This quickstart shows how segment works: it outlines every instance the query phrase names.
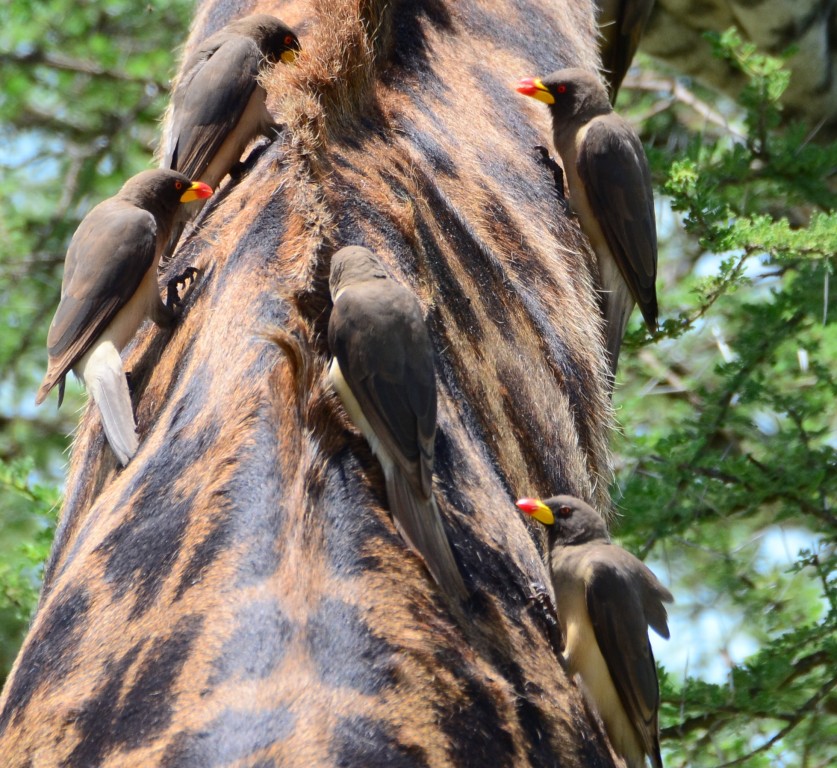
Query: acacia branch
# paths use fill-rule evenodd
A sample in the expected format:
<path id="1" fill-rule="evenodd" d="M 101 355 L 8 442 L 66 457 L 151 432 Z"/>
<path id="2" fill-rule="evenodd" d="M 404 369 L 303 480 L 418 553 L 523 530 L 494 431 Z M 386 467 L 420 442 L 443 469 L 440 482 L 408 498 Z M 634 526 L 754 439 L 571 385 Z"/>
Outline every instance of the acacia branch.
<path id="1" fill-rule="evenodd" d="M 732 768 L 748 761 L 756 755 L 766 752 L 798 726 L 837 685 L 837 676 L 822 686 L 816 693 L 795 712 L 787 724 L 762 745 L 743 756 L 722 764 L 717 768 Z"/>
<path id="2" fill-rule="evenodd" d="M 726 390 L 718 402 L 717 414 L 700 439 L 691 457 L 685 464 L 691 470 L 687 473 L 683 473 L 673 492 L 667 505 L 666 512 L 670 515 L 672 508 L 676 505 L 688 486 L 692 481 L 693 475 L 715 438 L 722 430 L 734 397 L 746 380 L 763 360 L 768 356 L 779 341 L 766 334 L 762 338 L 759 347 L 740 369 L 729 383 Z M 639 554 L 640 559 L 644 559 L 656 543 L 662 532 L 654 532 L 644 543 Z M 799 312 L 789 319 L 786 326 L 789 332 L 803 320 L 803 314 Z M 659 457 L 660 462 L 664 459 Z"/>
<path id="3" fill-rule="evenodd" d="M 679 103 L 691 109 L 706 121 L 717 126 L 740 142 L 746 142 L 746 136 L 731 126 L 726 119 L 706 102 L 697 96 L 674 77 L 668 78 L 644 74 L 637 77 L 629 74 L 623 82 L 623 87 L 633 90 L 668 94 L 668 99 L 661 102 L 651 108 L 650 115 L 643 116 L 643 121 L 648 117 L 668 109 L 672 103 Z"/>
<path id="4" fill-rule="evenodd" d="M 735 718 L 745 716 L 785 721 L 787 725 L 782 729 L 784 735 L 794 726 L 798 724 L 829 692 L 837 683 L 837 679 L 833 679 L 824 684 L 814 696 L 810 699 L 797 711 L 790 713 L 759 712 L 731 707 L 720 707 L 661 730 L 661 737 L 665 739 L 676 738 L 681 739 L 696 731 L 716 731 Z M 823 666 L 831 661 L 829 655 L 823 652 L 816 652 L 802 659 L 794 665 L 794 669 L 782 682 L 781 686 L 788 684 L 817 666 Z M 779 736 L 773 740 L 778 740 Z"/>
<path id="5" fill-rule="evenodd" d="M 24 53 L 5 52 L 0 55 L 0 64 L 6 65 L 13 64 L 20 66 L 42 65 L 50 68 L 119 82 L 136 84 L 145 87 L 152 87 L 162 91 L 168 90 L 168 84 L 152 78 L 133 76 L 123 71 L 105 68 L 93 61 L 79 59 L 57 52 L 37 48 Z"/>

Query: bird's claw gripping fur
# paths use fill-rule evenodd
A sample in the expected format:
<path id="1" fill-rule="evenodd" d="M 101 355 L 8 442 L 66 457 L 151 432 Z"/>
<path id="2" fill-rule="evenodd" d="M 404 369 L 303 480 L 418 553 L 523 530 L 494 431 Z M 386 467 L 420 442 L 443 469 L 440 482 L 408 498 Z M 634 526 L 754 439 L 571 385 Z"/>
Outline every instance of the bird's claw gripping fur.
<path id="1" fill-rule="evenodd" d="M 564 212 L 567 216 L 571 216 L 571 210 L 564 191 L 564 172 L 562 168 L 553 158 L 546 147 L 542 145 L 537 145 L 534 149 L 539 152 L 541 160 L 553 174 L 555 187 L 561 202 Z"/>
<path id="2" fill-rule="evenodd" d="M 167 297 L 166 306 L 175 313 L 181 312 L 183 308 L 185 300 L 191 292 L 195 285 L 195 281 L 200 274 L 200 270 L 194 267 L 189 267 L 180 274 L 168 281 L 167 288 Z"/>
<path id="3" fill-rule="evenodd" d="M 531 593 L 527 601 L 528 606 L 535 614 L 536 619 L 543 627 L 555 654 L 560 659 L 564 643 L 560 626 L 557 619 L 557 610 L 546 587 L 542 583 L 530 582 Z"/>

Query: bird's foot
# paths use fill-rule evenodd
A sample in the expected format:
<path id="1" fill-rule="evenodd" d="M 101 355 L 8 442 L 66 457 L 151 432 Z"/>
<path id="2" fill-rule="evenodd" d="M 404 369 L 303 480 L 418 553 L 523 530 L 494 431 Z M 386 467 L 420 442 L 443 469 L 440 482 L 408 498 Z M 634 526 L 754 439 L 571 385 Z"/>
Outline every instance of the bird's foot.
<path id="1" fill-rule="evenodd" d="M 229 170 L 229 175 L 232 183 L 238 183 L 251 167 L 250 160 L 257 149 L 254 149 L 245 160 L 236 162 Z"/>
<path id="2" fill-rule="evenodd" d="M 536 621 L 541 624 L 545 631 L 555 654 L 559 657 L 563 648 L 563 642 L 560 626 L 557 619 L 557 610 L 545 586 L 541 583 L 531 582 L 530 587 L 531 593 L 527 601 L 529 605 L 534 611 Z"/>
<path id="3" fill-rule="evenodd" d="M 548 149 L 542 145 L 538 145 L 534 148 L 540 155 L 541 162 L 543 162 L 552 173 L 555 187 L 562 204 L 564 211 L 567 216 L 571 215 L 571 209 L 565 195 L 564 186 L 564 172 L 562 168 L 549 153 Z"/>
<path id="4" fill-rule="evenodd" d="M 193 289 L 197 278 L 200 274 L 200 270 L 194 267 L 189 267 L 183 272 L 168 281 L 167 288 L 167 297 L 166 306 L 175 313 L 180 313 L 187 298 Z"/>

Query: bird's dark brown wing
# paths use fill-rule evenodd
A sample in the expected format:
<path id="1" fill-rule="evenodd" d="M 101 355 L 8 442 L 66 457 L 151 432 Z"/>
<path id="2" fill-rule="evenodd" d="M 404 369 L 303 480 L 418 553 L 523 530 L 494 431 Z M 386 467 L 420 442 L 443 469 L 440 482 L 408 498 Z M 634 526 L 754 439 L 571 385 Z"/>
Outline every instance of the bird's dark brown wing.
<path id="1" fill-rule="evenodd" d="M 168 153 L 164 160 L 165 167 L 178 171 L 192 179 L 199 178 L 241 117 L 256 86 L 262 54 L 254 41 L 246 36 L 229 35 L 209 57 L 199 62 L 177 87 L 172 99 L 173 107 L 172 133 Z"/>
<path id="2" fill-rule="evenodd" d="M 657 306 L 655 286 L 657 267 L 657 240 L 652 186 L 648 163 L 640 141 L 629 125 L 617 115 L 612 114 L 591 120 L 578 154 L 577 169 L 594 215 L 601 227 L 606 240 L 632 295 L 639 306 L 650 329 L 656 330 Z"/>
<path id="3" fill-rule="evenodd" d="M 458 599 L 465 599 L 468 593 L 461 576 L 432 493 L 433 448 L 436 420 L 436 387 L 432 348 L 418 303 L 410 292 L 390 280 L 372 280 L 347 287 L 336 299 L 329 325 L 329 345 L 337 360 L 343 377 L 380 444 L 374 451 L 380 458 L 382 449 L 396 466 L 386 477 L 387 496 L 396 528 L 411 548 L 421 556 L 436 581 L 447 594 Z"/>
<path id="4" fill-rule="evenodd" d="M 49 330 L 47 343 L 50 359 L 48 378 L 52 385 L 69 371 L 137 290 L 144 276 L 153 263 L 156 251 L 157 227 L 154 217 L 148 212 L 130 204 L 115 200 L 107 200 L 95 208 L 82 222 L 72 240 L 66 257 L 61 299 Z"/>
<path id="5" fill-rule="evenodd" d="M 600 44 L 602 64 L 608 84 L 611 103 L 615 102 L 622 81 L 630 66 L 640 42 L 654 4 L 654 0 L 597 0 L 599 29 L 602 39 Z"/>
<path id="6" fill-rule="evenodd" d="M 387 279 L 385 288 L 377 281 L 354 286 L 339 296 L 334 308 L 329 328 L 329 343 L 347 383 L 384 448 L 404 473 L 416 492 L 428 499 L 431 493 L 433 450 L 436 420 L 436 387 L 432 348 L 418 304 L 410 292 Z"/>
<path id="7" fill-rule="evenodd" d="M 586 586 L 586 603 L 597 641 L 623 706 L 635 729 L 646 753 L 652 756 L 652 760 L 659 760 L 659 738 L 657 718 L 659 703 L 659 691 L 654 657 L 648 637 L 648 625 L 644 604 L 644 576 L 637 567 L 643 564 L 629 553 L 613 545 L 591 545 L 592 567 Z"/>

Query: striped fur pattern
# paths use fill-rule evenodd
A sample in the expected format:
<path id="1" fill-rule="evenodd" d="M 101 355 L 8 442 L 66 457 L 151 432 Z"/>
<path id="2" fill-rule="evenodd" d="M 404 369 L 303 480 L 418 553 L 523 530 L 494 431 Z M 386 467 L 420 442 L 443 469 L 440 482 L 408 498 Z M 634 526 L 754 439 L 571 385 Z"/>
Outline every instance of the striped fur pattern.
<path id="1" fill-rule="evenodd" d="M 203 272 L 174 330 L 146 326 L 127 355 L 141 445 L 129 467 L 118 471 L 94 413 L 86 412 L 75 440 L 64 506 L 37 616 L 0 701 L 0 752 L 5 766 L 196 766 L 606 766 L 614 763 L 601 726 L 559 665 L 544 528 L 518 514 L 513 499 L 544 491 L 574 494 L 605 510 L 608 504 L 610 406 L 592 257 L 576 224 L 565 217 L 551 172 L 534 149 L 551 135 L 546 111 L 513 91 L 520 75 L 568 66 L 598 67 L 591 1 L 311 0 L 260 4 L 257 10 L 275 13 L 300 31 L 303 51 L 295 67 L 276 67 L 265 82 L 270 110 L 289 129 L 254 161 L 248 174 L 213 197 L 202 226 L 182 245 L 168 269 L 196 266 Z M 425 310 L 437 360 L 439 405 L 434 487 L 445 527 L 472 597 L 461 609 L 446 601 L 391 525 L 380 467 L 327 384 L 328 258 L 339 247 L 353 242 L 373 248 L 394 278 L 414 291 Z M 202 3 L 189 46 L 242 11 L 232 0 Z"/>

